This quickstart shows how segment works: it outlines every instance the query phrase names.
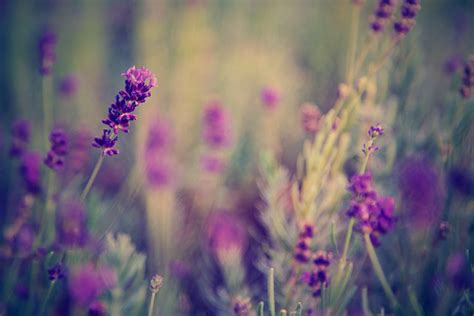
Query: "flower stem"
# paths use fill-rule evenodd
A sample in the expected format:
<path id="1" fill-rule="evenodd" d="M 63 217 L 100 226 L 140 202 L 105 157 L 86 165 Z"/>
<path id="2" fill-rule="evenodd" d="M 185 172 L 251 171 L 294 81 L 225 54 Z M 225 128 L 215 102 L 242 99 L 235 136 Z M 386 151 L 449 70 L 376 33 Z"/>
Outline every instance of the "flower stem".
<path id="1" fill-rule="evenodd" d="M 275 316 L 275 306 L 274 287 L 274 268 L 270 268 L 269 272 L 268 281 L 268 294 L 269 306 L 270 316 Z"/>
<path id="2" fill-rule="evenodd" d="M 98 160 L 97 160 L 96 164 L 88 181 L 83 191 L 82 192 L 80 197 L 81 201 L 84 201 L 91 188 L 100 169 L 103 162 L 104 158 L 103 154 L 101 153 Z"/>
<path id="3" fill-rule="evenodd" d="M 156 293 L 152 292 L 151 295 L 150 299 L 148 312 L 148 316 L 152 316 L 153 314 L 154 303 L 155 299 Z"/>
<path id="4" fill-rule="evenodd" d="M 51 76 L 42 76 L 42 94 L 43 116 L 43 128 L 44 138 L 43 136 L 44 148 L 47 149 L 48 147 L 48 138 L 49 131 L 51 127 L 52 117 L 52 105 L 51 101 L 52 81 Z"/>
<path id="5" fill-rule="evenodd" d="M 396 298 L 394 294 L 389 285 L 381 266 L 370 238 L 369 234 L 364 234 L 364 238 L 367 252 L 371 261 L 373 267 L 376 275 L 380 282 L 382 286 L 385 293 L 389 299 L 393 307 L 397 307 L 398 303 Z"/>
<path id="6" fill-rule="evenodd" d="M 56 280 L 52 280 L 54 281 L 51 281 L 47 294 L 43 302 L 40 313 L 39 315 L 42 316 L 44 313 L 46 309 L 46 308 L 49 298 L 50 297 L 55 284 Z"/>
<path id="7" fill-rule="evenodd" d="M 343 251 L 341 258 L 341 265 L 344 265 L 347 257 L 348 251 L 350 244 L 351 237 L 355 220 L 353 217 L 351 217 L 346 235 Z"/>

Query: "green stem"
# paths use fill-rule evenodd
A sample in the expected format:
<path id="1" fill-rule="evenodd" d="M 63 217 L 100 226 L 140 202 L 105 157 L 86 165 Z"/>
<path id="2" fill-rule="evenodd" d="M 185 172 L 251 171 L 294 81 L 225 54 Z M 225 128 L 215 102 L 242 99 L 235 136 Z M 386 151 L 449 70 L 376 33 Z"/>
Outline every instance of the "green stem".
<path id="1" fill-rule="evenodd" d="M 152 292 L 151 295 L 150 299 L 148 312 L 148 316 L 152 316 L 153 314 L 154 303 L 155 299 L 156 293 Z"/>
<path id="2" fill-rule="evenodd" d="M 366 287 L 365 286 L 362 290 L 362 305 L 363 311 L 365 316 L 371 316 L 373 315 L 371 311 L 370 310 L 368 299 L 368 291 Z"/>
<path id="3" fill-rule="evenodd" d="M 352 217 L 351 217 L 346 235 L 343 251 L 341 258 L 341 265 L 345 265 L 349 247 L 354 224 L 355 224 L 355 219 Z"/>
<path id="4" fill-rule="evenodd" d="M 264 316 L 264 302 L 260 302 L 258 305 L 257 310 L 257 316 Z"/>
<path id="5" fill-rule="evenodd" d="M 83 191 L 82 192 L 80 197 L 81 201 L 84 201 L 91 188 L 100 169 L 104 159 L 104 155 L 101 153 L 98 160 L 97 160 L 96 164 L 88 181 Z"/>
<path id="6" fill-rule="evenodd" d="M 44 147 L 46 150 L 49 146 L 49 137 L 48 135 L 51 128 L 52 116 L 52 105 L 51 101 L 52 81 L 51 76 L 42 76 L 42 94 L 43 116 L 43 131 L 44 135 L 43 137 Z"/>
<path id="7" fill-rule="evenodd" d="M 384 273 L 374 249 L 369 234 L 364 234 L 364 238 L 367 252 L 371 261 L 374 271 L 382 286 L 385 293 L 389 299 L 393 307 L 397 307 L 398 303 L 396 298 L 389 285 Z"/>
<path id="8" fill-rule="evenodd" d="M 46 309 L 49 298 L 50 297 L 55 284 L 56 280 L 52 280 L 54 281 L 51 281 L 47 294 L 43 302 L 40 313 L 39 315 L 42 316 L 44 313 Z"/>
<path id="9" fill-rule="evenodd" d="M 422 316 L 423 315 L 423 311 L 421 306 L 416 297 L 416 295 L 413 290 L 413 288 L 409 287 L 408 290 L 408 296 L 416 315 L 418 316 Z"/>
<path id="10" fill-rule="evenodd" d="M 275 306 L 274 287 L 274 268 L 270 268 L 269 272 L 268 281 L 268 294 L 269 306 L 270 316 L 275 316 Z"/>

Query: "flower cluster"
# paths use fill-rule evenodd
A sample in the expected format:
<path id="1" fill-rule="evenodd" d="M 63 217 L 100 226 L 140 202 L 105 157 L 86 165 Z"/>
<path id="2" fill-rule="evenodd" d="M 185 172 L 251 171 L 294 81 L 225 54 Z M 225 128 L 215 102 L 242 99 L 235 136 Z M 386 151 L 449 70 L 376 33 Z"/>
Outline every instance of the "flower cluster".
<path id="1" fill-rule="evenodd" d="M 474 95 L 474 55 L 471 55 L 468 61 L 464 67 L 464 70 L 462 80 L 462 86 L 460 90 L 460 92 L 463 98 L 467 99 Z"/>
<path id="2" fill-rule="evenodd" d="M 420 0 L 405 0 L 401 7 L 401 19 L 394 23 L 394 29 L 396 33 L 401 35 L 405 35 L 416 25 L 415 18 L 421 7 L 420 4 Z"/>
<path id="3" fill-rule="evenodd" d="M 313 265 L 313 269 L 309 272 L 304 272 L 302 276 L 302 281 L 308 285 L 311 289 L 313 297 L 321 297 L 322 288 L 327 286 L 329 282 L 328 270 L 331 263 L 332 257 L 332 253 L 324 251 L 319 251 L 314 255 Z"/>
<path id="4" fill-rule="evenodd" d="M 46 158 L 44 159 L 44 163 L 53 170 L 58 171 L 64 169 L 64 160 L 67 153 L 68 145 L 68 140 L 66 134 L 63 129 L 56 128 L 51 131 L 49 138 L 51 145 L 51 147 L 47 154 Z"/>
<path id="5" fill-rule="evenodd" d="M 271 87 L 264 87 L 261 91 L 261 99 L 264 106 L 268 109 L 272 110 L 276 108 L 280 100 L 280 96 L 279 92 L 275 89 Z"/>
<path id="6" fill-rule="evenodd" d="M 320 124 L 322 116 L 321 112 L 318 106 L 311 103 L 304 103 L 301 109 L 301 119 L 302 125 L 306 133 L 310 135 L 314 135 L 318 132 L 320 128 Z"/>
<path id="7" fill-rule="evenodd" d="M 120 152 L 114 147 L 118 139 L 118 134 L 120 130 L 128 134 L 130 122 L 136 120 L 137 116 L 133 113 L 138 106 L 146 101 L 147 98 L 151 96 L 151 89 L 156 86 L 157 82 L 156 78 L 152 72 L 144 67 L 140 68 L 134 66 L 129 68 L 126 72 L 121 75 L 125 77 L 125 88 L 118 93 L 114 103 L 110 105 L 107 118 L 101 121 L 109 128 L 104 129 L 102 136 L 96 138 L 93 146 L 102 149 L 104 155 L 113 156 Z"/>
<path id="8" fill-rule="evenodd" d="M 40 65 L 40 71 L 41 75 L 47 75 L 51 74 L 52 68 L 56 59 L 56 55 L 55 51 L 57 42 L 57 38 L 55 33 L 48 31 L 42 35 L 39 41 L 39 45 Z"/>
<path id="9" fill-rule="evenodd" d="M 379 0 L 378 4 L 371 21 L 370 26 L 374 33 L 380 33 L 384 31 L 385 26 L 390 20 L 395 8 L 396 0 Z"/>
<path id="10" fill-rule="evenodd" d="M 314 235 L 314 229 L 313 225 L 309 224 L 305 224 L 301 232 L 300 232 L 298 240 L 295 247 L 294 253 L 294 257 L 297 262 L 304 263 L 308 263 L 311 258 L 311 254 L 310 243 Z"/>
<path id="11" fill-rule="evenodd" d="M 376 247 L 380 244 L 380 237 L 388 232 L 393 227 L 395 220 L 394 215 L 395 203 L 393 197 L 379 197 L 373 185 L 372 177 L 370 173 L 366 172 L 367 173 L 354 175 L 351 179 L 349 190 L 352 194 L 352 197 L 349 208 L 347 211 L 347 215 L 356 219 L 355 230 L 364 234 L 369 234 L 372 241 Z"/>
<path id="12" fill-rule="evenodd" d="M 41 155 L 37 152 L 26 152 L 21 156 L 20 172 L 25 185 L 27 192 L 33 194 L 38 194 L 41 190 L 41 160 L 42 162 Z"/>
<path id="13" fill-rule="evenodd" d="M 31 134 L 31 123 L 27 120 L 18 120 L 13 124 L 11 132 L 12 134 L 12 142 L 10 150 L 10 155 L 13 157 L 20 157 L 25 151 L 28 144 L 30 140 Z"/>
<path id="14" fill-rule="evenodd" d="M 153 275 L 150 281 L 150 291 L 155 294 L 158 293 L 161 288 L 163 284 L 163 277 L 157 274 Z"/>
<path id="15" fill-rule="evenodd" d="M 48 274 L 48 277 L 50 281 L 55 281 L 59 279 L 61 279 L 65 276 L 64 265 L 60 262 L 59 262 L 47 270 Z"/>
<path id="16" fill-rule="evenodd" d="M 232 308 L 235 316 L 249 316 L 254 315 L 253 313 L 252 306 L 250 298 L 246 297 L 241 297 L 239 296 L 232 300 Z"/>
<path id="17" fill-rule="evenodd" d="M 384 135 L 384 130 L 382 126 L 379 124 L 378 124 L 371 126 L 368 131 L 369 139 L 370 140 L 366 143 L 365 143 L 362 150 L 365 155 L 370 154 L 378 150 L 378 148 L 374 143 L 376 139 L 380 136 Z"/>
<path id="18" fill-rule="evenodd" d="M 59 87 L 59 91 L 62 97 L 67 98 L 73 97 L 76 92 L 77 92 L 79 84 L 79 80 L 77 76 L 73 75 L 68 75 L 63 78 L 60 83 Z"/>

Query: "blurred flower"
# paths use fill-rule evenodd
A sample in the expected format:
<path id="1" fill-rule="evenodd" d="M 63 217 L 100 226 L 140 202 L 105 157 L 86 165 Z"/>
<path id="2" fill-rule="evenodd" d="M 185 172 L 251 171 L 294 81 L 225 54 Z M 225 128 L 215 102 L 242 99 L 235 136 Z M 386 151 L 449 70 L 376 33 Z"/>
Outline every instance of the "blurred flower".
<path id="1" fill-rule="evenodd" d="M 40 168 L 42 159 L 40 153 L 36 152 L 26 152 L 21 156 L 20 172 L 25 185 L 27 191 L 32 194 L 38 194 L 41 189 L 41 172 Z"/>
<path id="2" fill-rule="evenodd" d="M 53 65 L 56 59 L 56 55 L 55 51 L 57 42 L 56 34 L 50 31 L 46 31 L 41 37 L 39 41 L 40 68 L 40 73 L 43 75 L 50 75 L 52 70 Z"/>
<path id="3" fill-rule="evenodd" d="M 319 132 L 322 115 L 318 106 L 311 103 L 304 103 L 301 108 L 301 119 L 303 127 L 306 133 L 313 135 Z"/>
<path id="4" fill-rule="evenodd" d="M 180 279 L 184 278 L 189 275 L 190 275 L 191 271 L 191 267 L 186 263 L 182 261 L 176 260 L 172 260 L 169 265 L 169 269 L 172 276 Z"/>
<path id="5" fill-rule="evenodd" d="M 441 222 L 439 226 L 438 235 L 438 240 L 446 240 L 450 231 L 450 227 L 448 222 Z"/>
<path id="6" fill-rule="evenodd" d="M 217 156 L 210 154 L 206 154 L 201 157 L 201 165 L 203 170 L 212 173 L 219 173 L 223 171 L 225 169 L 226 165 L 225 161 L 221 158 Z"/>
<path id="7" fill-rule="evenodd" d="M 398 21 L 394 23 L 394 28 L 395 32 L 401 35 L 405 35 L 416 25 L 415 18 L 421 7 L 420 4 L 420 0 L 405 0 L 401 7 L 401 17 Z"/>
<path id="8" fill-rule="evenodd" d="M 467 99 L 474 95 L 474 55 L 470 55 L 468 60 L 464 67 L 464 70 L 462 80 L 462 85 L 460 91 L 461 94 L 463 98 Z"/>
<path id="9" fill-rule="evenodd" d="M 119 91 L 117 95 L 114 103 L 110 105 L 107 118 L 101 122 L 109 127 L 103 130 L 102 137 L 95 138 L 95 142 L 93 146 L 102 149 L 104 155 L 112 156 L 118 154 L 118 150 L 114 146 L 118 139 L 118 134 L 120 130 L 128 134 L 130 122 L 136 120 L 136 115 L 132 114 L 139 105 L 145 102 L 147 98 L 151 96 L 151 89 L 156 86 L 157 80 L 151 71 L 143 67 L 138 69 L 134 65 L 121 75 L 126 78 L 125 83 L 125 88 Z"/>
<path id="10" fill-rule="evenodd" d="M 474 174 L 468 170 L 464 170 L 460 168 L 453 168 L 449 173 L 449 183 L 455 190 L 461 194 L 468 196 L 474 195 Z"/>
<path id="11" fill-rule="evenodd" d="M 58 244 L 68 247 L 82 247 L 86 244 L 88 237 L 86 218 L 86 213 L 83 204 L 79 201 L 70 199 L 60 203 L 56 218 L 56 240 Z"/>
<path id="12" fill-rule="evenodd" d="M 78 89 L 79 84 L 79 80 L 77 76 L 73 75 L 67 75 L 60 81 L 59 88 L 60 95 L 67 98 L 74 96 Z"/>
<path id="13" fill-rule="evenodd" d="M 210 215 L 207 222 L 207 236 L 208 244 L 212 252 L 215 254 L 218 259 L 222 259 L 224 256 L 229 255 L 233 257 L 240 257 L 245 247 L 246 247 L 247 239 L 246 233 L 239 219 L 234 215 L 226 211 L 219 211 Z"/>
<path id="14" fill-rule="evenodd" d="M 444 198 L 444 191 L 442 187 L 440 172 L 429 160 L 417 157 L 407 157 L 401 164 L 398 170 L 398 184 L 401 196 L 412 223 L 418 227 L 427 227 L 438 219 L 442 210 L 442 202 Z"/>
<path id="15" fill-rule="evenodd" d="M 310 243 L 313 237 L 314 231 L 314 226 L 310 224 L 304 224 L 302 229 L 299 234 L 299 236 L 294 252 L 294 256 L 295 260 L 301 263 L 308 263 L 311 257 L 311 252 Z"/>
<path id="16" fill-rule="evenodd" d="M 117 282 L 117 277 L 115 271 L 106 266 L 95 266 L 90 263 L 82 265 L 73 270 L 69 279 L 69 290 L 72 297 L 75 302 L 80 305 L 86 307 L 95 301 L 105 290 L 113 288 Z"/>
<path id="17" fill-rule="evenodd" d="M 148 133 L 146 144 L 146 152 L 163 151 L 167 151 L 173 145 L 174 141 L 174 137 L 172 127 L 170 121 L 162 117 L 156 117 L 151 123 L 149 128 Z"/>
<path id="18" fill-rule="evenodd" d="M 163 277 L 157 274 L 153 275 L 150 281 L 150 291 L 155 294 L 158 293 L 161 288 L 163 284 Z"/>
<path id="19" fill-rule="evenodd" d="M 329 282 L 328 269 L 331 263 L 332 257 L 332 253 L 324 251 L 318 251 L 315 255 L 313 262 L 313 269 L 309 272 L 303 272 L 301 279 L 305 283 L 311 288 L 312 293 L 313 297 L 320 297 L 321 295 L 322 288 L 327 286 Z"/>
<path id="20" fill-rule="evenodd" d="M 51 147 L 47 154 L 46 158 L 44 159 L 44 163 L 53 170 L 58 171 L 63 169 L 65 164 L 64 160 L 67 153 L 68 144 L 68 140 L 66 134 L 61 128 L 56 128 L 51 131 L 49 138 L 51 145 Z"/>
<path id="21" fill-rule="evenodd" d="M 250 298 L 246 297 L 245 298 L 238 296 L 232 300 L 232 309 L 235 316 L 250 316 L 255 315 L 253 311 L 251 302 Z"/>
<path id="22" fill-rule="evenodd" d="M 451 56 L 444 62 L 443 68 L 444 72 L 448 75 L 452 75 L 458 72 L 463 66 L 463 58 L 459 55 L 456 54 Z"/>
<path id="23" fill-rule="evenodd" d="M 395 220 L 394 216 L 395 202 L 392 197 L 378 197 L 376 192 L 373 186 L 371 173 L 367 173 L 354 175 L 351 179 L 349 189 L 352 193 L 352 197 L 347 214 L 350 217 L 354 217 L 357 221 L 355 226 L 355 230 L 364 234 L 368 233 L 375 247 L 380 244 L 380 237 L 388 232 L 393 227 Z"/>
<path id="24" fill-rule="evenodd" d="M 147 158 L 146 165 L 146 172 L 148 184 L 153 188 L 159 188 L 168 187 L 174 183 L 174 177 L 175 175 L 173 171 L 175 169 L 175 165 L 169 157 L 163 156 L 158 156 L 153 159 Z"/>
<path id="25" fill-rule="evenodd" d="M 71 138 L 69 149 L 68 158 L 66 162 L 66 167 L 71 173 L 75 174 L 83 171 L 87 164 L 89 160 L 90 148 L 90 142 L 91 134 L 89 130 L 85 128 L 80 128 L 72 133 Z"/>
<path id="26" fill-rule="evenodd" d="M 261 91 L 261 98 L 262 102 L 266 108 L 270 110 L 274 110 L 277 106 L 280 100 L 280 96 L 279 92 L 275 89 L 267 86 L 268 87 L 264 87 Z"/>
<path id="27" fill-rule="evenodd" d="M 27 224 L 23 224 L 16 234 L 13 239 L 13 247 L 15 254 L 19 257 L 24 257 L 30 255 L 32 250 L 33 243 L 36 237 L 32 226 Z"/>
<path id="28" fill-rule="evenodd" d="M 95 301 L 89 305 L 88 316 L 107 316 L 107 307 L 105 303 L 101 301 L 97 300 Z"/>
<path id="29" fill-rule="evenodd" d="M 395 0 L 379 0 L 375 11 L 372 17 L 370 25 L 374 33 L 379 33 L 383 32 L 386 24 L 391 18 L 395 9 Z"/>
<path id="30" fill-rule="evenodd" d="M 49 279 L 51 281 L 55 281 L 59 279 L 62 279 L 65 275 L 64 267 L 63 263 L 59 262 L 47 270 Z"/>
<path id="31" fill-rule="evenodd" d="M 446 267 L 446 274 L 449 280 L 453 285 L 456 289 L 462 289 L 468 286 L 472 283 L 471 271 L 468 267 L 468 263 L 466 260 L 466 255 L 462 252 L 458 252 L 451 255 L 447 258 Z"/>
<path id="32" fill-rule="evenodd" d="M 30 140 L 31 134 L 31 125 L 30 121 L 21 119 L 23 120 L 18 120 L 14 122 L 11 130 L 12 136 L 12 142 L 10 152 L 11 157 L 20 157 L 24 152 Z"/>
<path id="33" fill-rule="evenodd" d="M 230 146 L 232 141 L 231 124 L 230 119 L 230 115 L 220 103 L 220 102 L 214 100 L 208 103 L 204 110 L 203 120 L 202 121 L 203 127 L 202 136 L 206 145 L 212 148 L 221 148 Z"/>

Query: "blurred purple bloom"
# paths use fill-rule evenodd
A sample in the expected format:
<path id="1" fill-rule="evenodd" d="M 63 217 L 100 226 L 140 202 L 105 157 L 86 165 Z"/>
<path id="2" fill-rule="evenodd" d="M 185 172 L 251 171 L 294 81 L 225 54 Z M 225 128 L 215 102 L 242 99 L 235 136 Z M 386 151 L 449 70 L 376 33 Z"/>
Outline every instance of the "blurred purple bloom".
<path id="1" fill-rule="evenodd" d="M 318 132 L 320 128 L 320 124 L 322 116 L 321 112 L 318 106 L 311 103 L 305 103 L 301 108 L 301 117 L 302 125 L 306 133 L 313 135 Z"/>
<path id="2" fill-rule="evenodd" d="M 214 148 L 219 148 L 228 147 L 232 142 L 231 124 L 230 119 L 230 115 L 222 105 L 217 101 L 212 101 L 207 104 L 204 110 L 203 121 L 203 129 L 202 134 L 204 141 L 209 147 Z"/>
<path id="3" fill-rule="evenodd" d="M 311 255 L 311 251 L 310 244 L 314 234 L 314 226 L 310 224 L 304 224 L 300 232 L 299 237 L 294 250 L 294 256 L 295 260 L 301 263 L 305 263 L 309 262 Z"/>
<path id="4" fill-rule="evenodd" d="M 460 168 L 453 168 L 449 174 L 449 183 L 455 190 L 461 194 L 468 196 L 474 195 L 474 175 L 471 171 Z"/>
<path id="5" fill-rule="evenodd" d="M 147 156 L 146 165 L 146 173 L 148 182 L 152 188 L 160 188 L 167 187 L 173 184 L 175 175 L 174 172 L 175 166 L 172 160 L 164 155 L 162 156 L 153 157 L 156 159 L 148 158 Z"/>
<path id="6" fill-rule="evenodd" d="M 93 146 L 102 149 L 104 155 L 112 156 L 119 154 L 118 150 L 114 147 L 118 139 L 118 134 L 120 130 L 128 134 L 130 122 L 136 120 L 136 115 L 132 114 L 138 106 L 146 101 L 151 95 L 151 89 L 156 86 L 157 80 L 151 71 L 143 67 L 138 69 L 134 65 L 121 75 L 126 78 L 125 83 L 125 88 L 119 91 L 117 95 L 114 103 L 110 105 L 107 118 L 101 121 L 109 128 L 103 130 L 102 137 L 96 137 Z"/>
<path id="7" fill-rule="evenodd" d="M 375 11 L 372 17 L 370 25 L 373 32 L 378 33 L 383 32 L 386 24 L 391 18 L 395 9 L 395 0 L 379 0 Z"/>
<path id="8" fill-rule="evenodd" d="M 318 251 L 314 257 L 312 270 L 309 272 L 307 271 L 302 274 L 301 280 L 308 285 L 311 289 L 313 297 L 321 297 L 322 288 L 328 286 L 329 280 L 328 269 L 331 263 L 332 257 L 332 253 L 324 251 Z"/>
<path id="9" fill-rule="evenodd" d="M 47 154 L 46 158 L 44 159 L 44 163 L 53 170 L 58 171 L 64 168 L 65 161 L 65 157 L 67 153 L 68 145 L 68 139 L 66 133 L 61 128 L 56 128 L 51 131 L 49 138 L 51 145 L 51 147 Z"/>
<path id="10" fill-rule="evenodd" d="M 466 259 L 466 255 L 462 252 L 458 252 L 451 255 L 447 258 L 446 267 L 446 274 L 449 280 L 453 285 L 456 289 L 462 289 L 466 287 L 472 283 L 472 279 L 471 272 L 468 266 L 468 262 Z"/>
<path id="11" fill-rule="evenodd" d="M 415 18 L 421 7 L 420 0 L 405 0 L 401 7 L 401 17 L 398 21 L 394 23 L 394 28 L 395 32 L 401 35 L 405 35 L 416 25 Z"/>
<path id="12" fill-rule="evenodd" d="M 59 86 L 59 90 L 60 94 L 64 97 L 70 98 L 70 97 L 74 96 L 78 89 L 79 84 L 79 80 L 77 76 L 73 75 L 69 75 L 64 77 L 61 81 Z"/>
<path id="13" fill-rule="evenodd" d="M 223 171 L 226 167 L 226 165 L 225 161 L 221 158 L 217 156 L 210 154 L 206 154 L 201 157 L 201 165 L 203 170 L 212 173 L 219 173 Z"/>
<path id="14" fill-rule="evenodd" d="M 151 122 L 148 132 L 148 135 L 146 145 L 146 152 L 161 151 L 165 151 L 169 149 L 174 142 L 174 137 L 170 121 L 165 119 L 161 117 L 158 117 Z"/>
<path id="15" fill-rule="evenodd" d="M 375 138 L 384 135 L 384 129 L 381 124 L 378 124 L 371 126 L 368 131 L 368 136 L 369 134 L 370 138 Z"/>
<path id="16" fill-rule="evenodd" d="M 223 252 L 233 252 L 242 253 L 242 252 L 246 246 L 247 240 L 247 236 L 242 224 L 236 216 L 227 211 L 219 211 L 210 215 L 207 222 L 207 234 L 208 244 L 211 250 L 218 256 Z"/>
<path id="17" fill-rule="evenodd" d="M 267 108 L 271 110 L 274 110 L 277 106 L 280 100 L 280 93 L 275 88 L 269 87 L 264 87 L 261 91 L 261 98 L 262 102 L 265 106 Z"/>
<path id="18" fill-rule="evenodd" d="M 191 274 L 191 267 L 186 263 L 182 261 L 176 260 L 172 260 L 169 265 L 169 269 L 172 276 L 181 279 L 186 277 Z"/>
<path id="19" fill-rule="evenodd" d="M 402 163 L 398 171 L 398 184 L 405 207 L 413 224 L 418 227 L 427 227 L 438 220 L 441 214 L 444 197 L 444 191 L 442 185 L 440 172 L 429 160 L 416 157 L 408 157 Z"/>
<path id="20" fill-rule="evenodd" d="M 60 204 L 56 219 L 56 240 L 58 244 L 68 247 L 81 247 L 85 246 L 88 239 L 86 211 L 83 204 L 76 200 L 66 200 Z"/>
<path id="21" fill-rule="evenodd" d="M 13 240 L 13 247 L 16 255 L 20 257 L 24 257 L 30 255 L 32 250 L 33 243 L 36 237 L 33 228 L 29 224 L 24 224 L 18 231 L 15 236 Z"/>
<path id="22" fill-rule="evenodd" d="M 20 172 L 25 185 L 27 191 L 32 194 L 38 194 L 41 190 L 41 170 L 40 170 L 42 159 L 40 153 L 36 152 L 27 152 L 22 155 L 21 159 Z"/>
<path id="23" fill-rule="evenodd" d="M 468 60 L 464 67 L 464 70 L 462 80 L 462 85 L 460 91 L 461 94 L 463 98 L 467 99 L 474 95 L 474 55 L 470 55 Z"/>
<path id="24" fill-rule="evenodd" d="M 444 62 L 443 68 L 444 72 L 448 75 L 452 75 L 458 72 L 463 66 L 463 58 L 459 55 L 456 54 L 451 56 Z"/>
<path id="25" fill-rule="evenodd" d="M 80 266 L 73 270 L 69 279 L 69 291 L 74 301 L 80 306 L 87 307 L 97 299 L 105 290 L 113 288 L 117 283 L 117 277 L 115 271 L 106 266 L 95 266 L 90 263 Z"/>
<path id="26" fill-rule="evenodd" d="M 40 73 L 43 75 L 51 75 L 52 68 L 56 59 L 56 55 L 55 51 L 57 42 L 57 38 L 55 33 L 48 31 L 42 34 L 42 36 L 39 41 L 40 68 Z"/>
<path id="27" fill-rule="evenodd" d="M 89 305 L 88 316 L 106 316 L 107 314 L 107 307 L 104 302 L 100 301 L 96 300 L 98 301 L 95 301 Z"/>
<path id="28" fill-rule="evenodd" d="M 246 297 L 242 297 L 238 296 L 232 300 L 232 306 L 233 314 L 236 316 L 249 316 L 254 315 L 252 307 L 250 298 Z"/>
<path id="29" fill-rule="evenodd" d="M 65 268 L 63 264 L 64 263 L 59 262 L 47 270 L 48 274 L 48 277 L 50 281 L 55 281 L 59 279 L 62 279 L 65 275 Z"/>
<path id="30" fill-rule="evenodd" d="M 24 152 L 30 140 L 31 134 L 31 125 L 30 121 L 21 119 L 23 120 L 18 120 L 14 122 L 11 130 L 12 136 L 12 141 L 11 145 L 10 154 L 13 157 L 20 157 Z"/>
<path id="31" fill-rule="evenodd" d="M 84 128 L 80 128 L 72 133 L 67 162 L 67 166 L 68 170 L 74 174 L 83 171 L 87 164 L 89 160 L 90 148 L 90 142 L 91 134 L 89 130 Z"/>

